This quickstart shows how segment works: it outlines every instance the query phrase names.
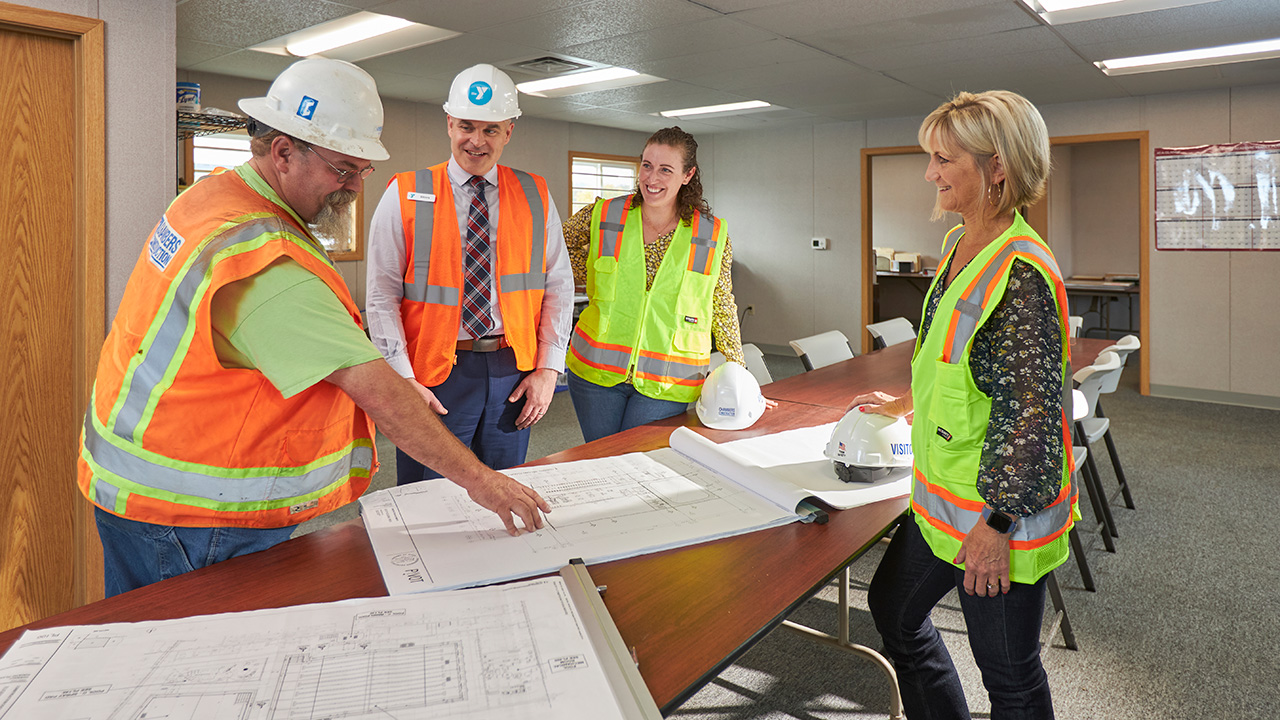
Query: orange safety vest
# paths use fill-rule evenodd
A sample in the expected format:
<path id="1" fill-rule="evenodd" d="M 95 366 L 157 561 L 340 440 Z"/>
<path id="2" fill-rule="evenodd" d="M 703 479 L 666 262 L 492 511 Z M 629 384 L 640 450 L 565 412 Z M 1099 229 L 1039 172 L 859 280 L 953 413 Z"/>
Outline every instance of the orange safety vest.
<path id="1" fill-rule="evenodd" d="M 401 315 L 406 337 L 406 347 L 417 381 L 430 388 L 446 380 L 456 360 L 456 344 L 461 321 L 461 298 L 463 282 L 462 241 L 446 162 L 424 170 L 396 174 L 407 254 Z M 536 360 L 537 338 L 546 278 L 546 228 L 549 197 L 544 178 L 504 166 L 498 166 L 499 215 L 496 233 L 496 280 L 505 336 L 515 353 L 518 370 L 533 370 Z M 417 229 L 415 216 L 420 205 L 432 207 L 431 222 Z M 417 190 L 430 187 L 430 194 Z"/>
<path id="2" fill-rule="evenodd" d="M 153 231 L 136 264 L 102 352 L 81 439 L 77 481 L 84 496 L 106 511 L 134 520 L 174 526 L 275 528 L 300 523 L 353 501 L 363 493 L 376 466 L 373 423 L 344 391 L 322 381 L 287 399 L 257 370 L 223 368 L 213 346 L 210 312 L 211 301 L 219 288 L 257 273 L 279 258 L 287 256 L 324 280 L 360 326 L 360 313 L 338 271 L 305 227 L 233 171 L 208 176 L 173 201 Z"/>

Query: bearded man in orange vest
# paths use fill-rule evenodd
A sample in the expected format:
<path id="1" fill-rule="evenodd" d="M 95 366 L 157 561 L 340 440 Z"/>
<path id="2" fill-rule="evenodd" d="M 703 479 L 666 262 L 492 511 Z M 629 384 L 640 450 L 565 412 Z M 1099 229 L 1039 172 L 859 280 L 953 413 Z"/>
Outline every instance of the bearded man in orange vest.
<path id="1" fill-rule="evenodd" d="M 350 63 L 318 58 L 295 62 L 274 81 L 266 97 L 241 100 L 240 106 L 250 117 L 252 160 L 202 179 L 169 206 L 140 255 L 102 351 L 90 407 L 85 418 L 77 478 L 82 492 L 93 503 L 105 557 L 105 587 L 109 596 L 285 541 L 295 525 L 360 497 L 377 468 L 373 421 L 402 449 L 443 470 L 479 504 L 501 516 L 510 534 L 518 534 L 512 512 L 530 529 L 539 528 L 548 505 L 533 490 L 484 466 L 445 429 L 420 393 L 393 370 L 363 334 L 358 307 L 313 229 L 327 231 L 350 223 L 350 207 L 375 161 L 389 157 L 380 140 L 383 111 L 373 78 Z"/>
<path id="2" fill-rule="evenodd" d="M 401 172 L 390 182 L 371 222 L 367 260 L 367 312 L 371 339 L 396 371 L 416 384 L 449 429 L 489 467 L 501 470 L 525 462 L 530 427 L 545 415 L 564 364 L 572 317 L 573 279 L 557 210 L 542 177 L 497 164 L 520 114 L 515 86 L 504 72 L 483 63 L 463 71 L 454 79 L 445 109 L 452 153 L 449 161 L 415 172 Z M 447 467 L 423 465 L 402 447 L 396 452 L 399 485 L 450 475 Z"/>

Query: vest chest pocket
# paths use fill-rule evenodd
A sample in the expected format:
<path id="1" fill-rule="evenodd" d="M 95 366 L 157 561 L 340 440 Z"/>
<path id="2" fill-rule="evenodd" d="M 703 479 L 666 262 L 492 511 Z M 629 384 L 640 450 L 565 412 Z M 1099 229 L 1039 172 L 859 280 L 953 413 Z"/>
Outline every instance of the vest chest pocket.
<path id="1" fill-rule="evenodd" d="M 616 298 L 617 270 L 618 263 L 615 257 L 598 257 L 592 265 L 593 275 L 593 299 L 599 301 L 612 301 Z"/>
<path id="2" fill-rule="evenodd" d="M 681 353 L 703 356 L 708 355 L 711 351 L 711 339 L 709 331 L 679 329 L 674 333 L 673 342 L 674 348 Z"/>
<path id="3" fill-rule="evenodd" d="M 935 362 L 933 388 L 926 421 L 932 427 L 929 441 L 931 473 L 939 477 L 960 481 L 975 480 L 990 414 L 990 401 L 973 386 L 968 367 L 963 364 L 951 364 L 939 360 Z"/>

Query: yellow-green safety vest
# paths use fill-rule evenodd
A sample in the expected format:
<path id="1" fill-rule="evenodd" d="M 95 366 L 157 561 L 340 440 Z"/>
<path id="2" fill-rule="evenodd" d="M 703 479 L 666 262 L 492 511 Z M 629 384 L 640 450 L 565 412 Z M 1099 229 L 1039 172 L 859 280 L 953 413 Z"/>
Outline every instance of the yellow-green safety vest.
<path id="1" fill-rule="evenodd" d="M 591 302 L 581 315 L 570 341 L 567 365 L 579 377 L 609 388 L 631 377 L 635 389 L 648 397 L 690 403 L 697 398 L 709 368 L 714 291 L 727 238 L 726 223 L 708 214 L 696 213 L 689 223 L 680 222 L 654 278 L 652 288 L 646 292 L 646 266 L 640 206 L 631 207 L 631 195 L 599 201 L 592 212 L 587 273 L 587 291 Z"/>
<path id="2" fill-rule="evenodd" d="M 910 504 L 917 523 L 936 557 L 952 563 L 965 537 L 978 521 L 985 502 L 976 488 L 981 456 L 990 416 L 991 398 L 976 388 L 968 362 L 975 334 L 998 306 L 1005 291 L 1013 260 L 1022 260 L 1033 266 L 1053 290 L 1062 338 L 1062 471 L 1059 494 L 1050 505 L 1033 515 L 1019 519 L 1010 542 L 1010 580 L 1031 584 L 1068 558 L 1068 532 L 1077 516 L 1077 491 L 1072 482 L 1071 381 L 1065 287 L 1052 252 L 1018 214 L 1009 230 L 985 247 L 955 278 L 942 296 L 928 333 L 918 340 L 912 363 L 914 477 Z M 965 228 L 959 225 L 947 234 L 940 268 L 945 269 Z M 944 276 L 941 270 L 930 287 L 928 299 Z"/>

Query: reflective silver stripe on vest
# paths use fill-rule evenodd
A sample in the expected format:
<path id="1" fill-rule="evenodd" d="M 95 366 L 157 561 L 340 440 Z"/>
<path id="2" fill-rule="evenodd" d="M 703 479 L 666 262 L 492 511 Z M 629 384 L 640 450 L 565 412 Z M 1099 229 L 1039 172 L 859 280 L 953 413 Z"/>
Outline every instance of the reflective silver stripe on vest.
<path id="1" fill-rule="evenodd" d="M 120 493 L 120 489 L 114 485 L 104 482 L 99 478 L 98 481 L 93 483 L 93 502 L 102 507 L 114 512 L 117 510 L 117 505 Z"/>
<path id="2" fill-rule="evenodd" d="M 460 299 L 460 289 L 455 287 L 428 285 L 429 268 L 431 259 L 435 206 L 435 201 L 418 203 L 421 207 L 415 210 L 415 217 L 419 217 L 423 214 L 417 210 L 427 210 L 428 222 L 415 221 L 414 256 L 414 284 L 403 283 L 403 298 L 412 301 L 458 307 Z M 414 185 L 416 190 L 426 187 L 434 188 L 434 181 L 431 169 L 424 169 L 414 172 Z M 400 187 L 401 193 L 406 191 Z"/>
<path id="3" fill-rule="evenodd" d="M 1048 538 L 1062 531 L 1070 520 L 1076 492 L 1069 474 L 1065 498 L 1033 515 L 1018 519 L 1016 528 L 1011 539 L 1015 541 L 1034 541 Z M 927 484 L 915 473 L 912 502 L 922 508 L 928 515 L 949 525 L 960 533 L 967 533 L 981 520 L 981 513 L 963 509 L 929 492 Z"/>
<path id="4" fill-rule="evenodd" d="M 659 377 L 667 377 L 688 380 L 698 380 L 706 377 L 709 366 L 709 360 L 698 365 L 693 365 L 650 357 L 641 354 L 637 359 L 636 368 L 637 373 L 643 373 L 650 376 Z"/>
<path id="5" fill-rule="evenodd" d="M 188 267 L 180 278 L 172 300 L 151 342 L 139 350 L 146 355 L 127 378 L 128 390 L 115 421 L 113 432 L 122 438 L 140 443 L 141 437 L 135 437 L 145 411 L 167 372 L 176 359 L 190 324 L 191 307 L 211 268 L 215 255 L 239 243 L 253 240 L 266 233 L 288 231 L 277 218 L 265 218 L 248 221 L 209 241 L 189 263 Z M 167 226 L 167 217 L 161 222 Z"/>
<path id="6" fill-rule="evenodd" d="M 532 218 L 531 239 L 531 257 L 528 271 L 524 273 L 501 275 L 499 281 L 500 293 L 545 289 L 546 273 L 542 271 L 545 254 L 547 213 L 533 176 L 522 171 L 512 169 L 520 185 L 530 209 Z"/>
<path id="7" fill-rule="evenodd" d="M 715 222 L 713 217 L 705 213 L 700 213 L 700 220 L 696 234 L 690 239 L 693 246 L 693 267 L 701 274 L 710 274 L 702 271 L 703 267 L 709 269 L 709 256 L 714 252 L 716 245 L 714 237 Z"/>
<path id="8" fill-rule="evenodd" d="M 604 200 L 601 222 L 600 221 L 601 239 L 600 257 L 607 256 L 617 258 L 622 233 L 624 229 L 624 213 L 627 208 L 627 196 L 621 196 Z"/>
<path id="9" fill-rule="evenodd" d="M 259 474 L 243 476 L 216 475 L 177 469 L 145 459 L 127 449 L 115 445 L 98 432 L 91 409 L 84 422 L 84 444 L 94 463 L 104 471 L 123 478 L 133 478 L 150 488 L 185 496 L 202 498 L 219 503 L 256 503 L 285 500 L 314 493 L 350 477 L 354 469 L 371 470 L 373 462 L 373 451 L 371 447 L 360 446 L 331 463 L 297 475 L 282 474 L 269 468 L 255 469 Z M 95 471 L 96 500 L 102 498 L 104 507 L 115 508 L 114 499 L 121 488 L 111 485 L 109 479 Z"/>
<path id="10" fill-rule="evenodd" d="M 961 315 L 955 322 L 955 329 L 950 349 L 950 363 L 955 364 L 960 362 L 965 347 L 976 332 L 983 310 L 982 304 L 986 296 L 986 292 L 1008 257 L 1016 252 L 1034 256 L 1055 275 L 1060 277 L 1060 272 L 1052 255 L 1039 245 L 1029 240 L 1018 239 L 1010 242 L 988 262 L 982 275 L 966 296 L 956 302 L 956 309 Z"/>
<path id="11" fill-rule="evenodd" d="M 628 369 L 630 358 L 630 352 L 592 346 L 585 337 L 581 335 L 580 331 L 575 331 L 571 338 L 570 345 L 577 354 L 589 363 L 598 366 L 604 366 L 617 373 L 625 373 Z"/>

